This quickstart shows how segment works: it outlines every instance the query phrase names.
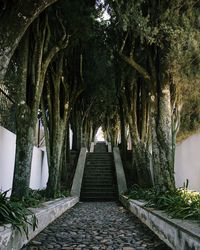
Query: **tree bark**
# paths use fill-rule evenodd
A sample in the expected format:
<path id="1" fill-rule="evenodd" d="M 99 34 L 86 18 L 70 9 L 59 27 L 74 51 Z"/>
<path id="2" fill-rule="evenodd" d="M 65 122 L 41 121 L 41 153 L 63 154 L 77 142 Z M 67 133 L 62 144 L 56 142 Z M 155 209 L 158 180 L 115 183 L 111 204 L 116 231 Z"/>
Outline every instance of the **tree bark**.
<path id="1" fill-rule="evenodd" d="M 16 131 L 17 136 L 16 141 L 16 142 L 15 164 L 13 182 L 12 193 L 12 197 L 20 199 L 23 197 L 28 195 L 29 186 L 30 180 L 31 166 L 33 147 L 34 138 L 35 134 L 35 123 L 29 109 L 28 109 L 26 104 L 22 104 L 17 108 Z"/>
<path id="2" fill-rule="evenodd" d="M 126 162 L 127 154 L 127 147 L 126 132 L 126 128 L 125 117 L 123 103 L 123 98 L 119 97 L 119 112 L 120 122 L 121 138 L 121 149 L 123 161 L 124 159 Z"/>
<path id="3" fill-rule="evenodd" d="M 26 38 L 29 34 L 29 32 L 26 33 L 23 40 L 20 46 L 22 50 L 20 51 L 26 51 L 20 56 L 23 58 L 19 58 L 19 62 L 22 61 L 17 73 L 21 75 L 21 81 L 17 84 L 20 84 L 19 98 L 17 119 L 18 126 L 17 133 L 16 156 L 15 167 L 15 172 L 13 182 L 13 191 L 12 195 L 20 199 L 27 194 L 29 187 L 29 182 L 31 167 L 31 158 L 32 154 L 30 149 L 33 149 L 33 145 L 35 132 L 35 128 L 37 120 L 37 115 L 39 107 L 44 81 L 48 67 L 50 63 L 53 58 L 59 51 L 67 46 L 68 42 L 68 38 L 66 36 L 66 32 L 59 42 L 44 54 L 44 52 L 47 23 L 48 19 L 46 18 L 44 23 L 42 22 L 44 25 L 39 26 L 40 20 L 38 19 L 33 25 L 37 30 L 37 34 L 33 33 L 36 37 L 33 51 L 30 52 L 30 44 L 27 43 Z M 18 174 L 22 172 L 23 167 L 26 174 L 19 177 Z M 20 127 L 26 128 L 27 132 L 22 129 L 25 134 L 20 131 Z M 27 185 L 21 185 L 20 182 L 23 182 Z M 31 63 L 26 62 L 31 59 Z M 23 150 L 27 146 L 27 151 Z M 22 180 L 22 177 L 27 179 Z M 20 143 L 24 140 L 23 144 Z M 28 71 L 29 73 L 29 78 L 28 75 Z"/>
<path id="4" fill-rule="evenodd" d="M 161 85 L 160 90 L 158 94 L 157 93 L 157 98 L 153 97 L 152 99 L 153 103 L 152 126 L 152 138 L 153 160 L 154 182 L 156 188 L 160 191 L 171 190 L 175 190 L 174 169 L 173 153 L 173 149 L 172 142 L 173 144 L 172 131 L 172 118 L 170 96 L 170 87 L 168 82 Z"/>

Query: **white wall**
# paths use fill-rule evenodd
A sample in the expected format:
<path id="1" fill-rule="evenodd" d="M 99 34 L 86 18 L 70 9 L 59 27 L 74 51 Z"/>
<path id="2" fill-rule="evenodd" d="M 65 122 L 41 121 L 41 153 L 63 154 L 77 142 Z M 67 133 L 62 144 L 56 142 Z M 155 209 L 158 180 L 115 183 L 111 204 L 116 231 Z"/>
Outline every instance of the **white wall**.
<path id="1" fill-rule="evenodd" d="M 14 134 L 2 127 L 0 127 L 0 189 L 1 191 L 5 191 L 11 189 L 12 187 L 13 176 L 14 172 L 15 152 L 16 145 L 15 144 L 16 138 L 15 134 Z M 10 194 L 10 193 L 11 192 L 7 193 Z"/>
<path id="2" fill-rule="evenodd" d="M 72 148 L 72 144 L 73 136 L 73 132 L 70 125 L 69 132 L 69 140 L 70 144 L 69 142 L 70 146 L 70 151 Z"/>
<path id="3" fill-rule="evenodd" d="M 14 171 L 15 153 L 16 143 L 16 135 L 4 128 L 3 129 L 0 125 L 0 191 L 4 191 L 8 190 L 12 188 L 12 184 Z M 35 189 L 41 189 L 45 188 L 47 183 L 48 177 L 48 171 L 47 156 L 45 151 L 39 148 L 35 147 L 34 146 L 33 152 L 32 163 L 31 167 L 30 188 Z M 10 196 L 10 191 L 9 194 Z"/>
<path id="4" fill-rule="evenodd" d="M 190 137 L 178 145 L 176 149 L 175 166 L 175 178 L 177 187 L 183 186 L 183 184 L 188 178 L 189 182 L 189 188 L 200 192 L 200 134 L 197 134 Z M 14 170 L 15 152 L 15 146 L 16 136 L 12 133 L 4 128 L 0 127 L 0 190 L 4 191 L 12 188 L 12 183 Z M 47 156 L 45 151 L 39 148 L 34 147 L 32 163 L 30 185 L 31 189 L 44 189 L 46 186 L 48 178 L 48 169 Z M 70 130 L 70 146 L 72 143 L 72 133 Z"/>
<path id="5" fill-rule="evenodd" d="M 188 178 L 189 182 L 189 188 L 200 192 L 200 134 L 196 134 L 191 136 L 176 147 L 175 168 L 175 174 L 176 186 L 179 187 L 183 186 L 183 184 Z"/>
<path id="6" fill-rule="evenodd" d="M 41 165 L 42 167 L 43 156 L 43 152 L 39 148 L 35 147 L 33 149 L 32 163 L 31 168 L 30 186 L 31 189 L 39 189 L 40 187 L 41 178 L 42 172 Z"/>
<path id="7" fill-rule="evenodd" d="M 41 171 L 40 187 L 40 189 L 45 189 L 47 184 L 49 174 L 48 173 L 48 168 L 47 155 L 46 151 L 43 151 L 43 157 Z"/>

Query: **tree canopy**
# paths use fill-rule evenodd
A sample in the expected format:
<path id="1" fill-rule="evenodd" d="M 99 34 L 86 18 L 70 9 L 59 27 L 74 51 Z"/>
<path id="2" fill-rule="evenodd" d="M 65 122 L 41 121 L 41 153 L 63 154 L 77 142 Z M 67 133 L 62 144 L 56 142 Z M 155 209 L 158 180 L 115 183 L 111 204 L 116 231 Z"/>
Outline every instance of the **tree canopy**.
<path id="1" fill-rule="evenodd" d="M 66 171 L 67 152 L 69 152 L 69 124 L 73 132 L 73 150 L 80 150 L 84 145 L 88 147 L 94 139 L 97 130 L 101 125 L 107 140 L 111 141 L 113 146 L 120 143 L 122 156 L 126 159 L 128 137 L 131 138 L 132 152 L 132 162 L 131 166 L 136 176 L 136 182 L 142 186 L 154 186 L 159 190 L 171 190 L 175 189 L 174 170 L 174 162 L 177 132 L 179 140 L 196 131 L 200 128 L 199 101 L 200 76 L 199 70 L 200 62 L 200 2 L 195 0 L 154 1 L 136 0 L 132 1 L 120 0 L 90 1 L 86 0 L 12 1 L 1 0 L 0 25 L 0 68 L 1 92 L 12 98 L 15 111 L 16 136 L 17 134 L 15 169 L 13 188 L 13 196 L 22 197 L 28 192 L 31 160 L 38 114 L 42 117 L 44 127 L 49 169 L 49 178 L 47 186 L 48 196 L 55 197 L 60 187 L 61 171 Z M 102 17 L 107 10 L 110 18 L 106 20 Z"/>

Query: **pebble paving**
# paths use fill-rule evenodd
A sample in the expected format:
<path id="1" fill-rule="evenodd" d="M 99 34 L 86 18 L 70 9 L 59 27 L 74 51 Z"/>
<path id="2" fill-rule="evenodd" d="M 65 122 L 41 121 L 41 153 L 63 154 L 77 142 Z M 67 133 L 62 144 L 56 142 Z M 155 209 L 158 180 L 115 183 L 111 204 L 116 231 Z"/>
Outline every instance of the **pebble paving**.
<path id="1" fill-rule="evenodd" d="M 85 203 L 80 203 L 66 212 L 60 217 L 52 223 L 30 242 L 23 250 L 43 250 L 50 249 L 57 250 L 55 249 L 70 250 L 101 250 L 99 249 L 111 250 L 171 250 L 167 246 L 133 215 L 122 207 L 120 204 L 113 202 L 83 202 Z"/>

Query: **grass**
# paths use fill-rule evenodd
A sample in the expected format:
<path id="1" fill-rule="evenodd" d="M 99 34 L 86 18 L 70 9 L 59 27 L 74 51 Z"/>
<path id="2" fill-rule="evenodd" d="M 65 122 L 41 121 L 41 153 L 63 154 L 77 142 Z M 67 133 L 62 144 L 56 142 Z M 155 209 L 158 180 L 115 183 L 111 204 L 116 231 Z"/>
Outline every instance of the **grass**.
<path id="1" fill-rule="evenodd" d="M 129 190 L 126 194 L 127 195 L 129 199 L 134 199 L 146 201 L 146 207 L 149 207 L 161 210 L 163 210 L 174 218 L 185 219 L 191 219 L 200 220 L 200 193 L 193 191 L 189 190 L 186 188 L 180 188 L 173 191 L 158 192 L 154 188 L 148 189 L 143 189 L 137 186 L 135 186 Z"/>

